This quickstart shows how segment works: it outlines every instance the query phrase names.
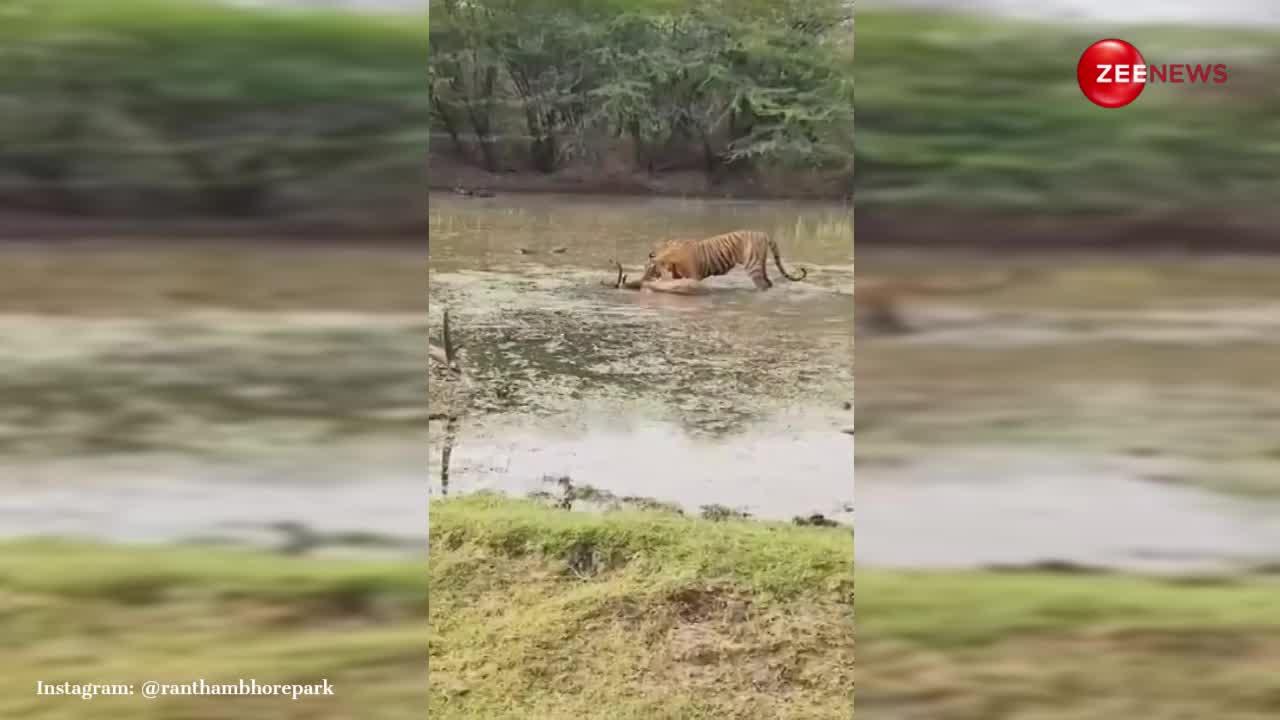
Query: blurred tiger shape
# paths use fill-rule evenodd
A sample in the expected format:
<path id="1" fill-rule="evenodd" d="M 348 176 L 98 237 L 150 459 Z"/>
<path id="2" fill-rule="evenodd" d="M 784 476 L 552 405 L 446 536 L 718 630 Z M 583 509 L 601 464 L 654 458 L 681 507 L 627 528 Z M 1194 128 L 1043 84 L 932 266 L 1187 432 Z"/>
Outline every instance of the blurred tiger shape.
<path id="1" fill-rule="evenodd" d="M 983 281 L 969 282 L 910 279 L 873 279 L 855 280 L 854 292 L 855 320 L 857 327 L 865 333 L 884 335 L 910 333 L 914 329 L 903 319 L 900 309 L 904 301 L 913 297 L 959 296 L 992 293 L 1026 280 L 1031 274 L 1029 270 L 1019 269 L 1003 273 Z"/>

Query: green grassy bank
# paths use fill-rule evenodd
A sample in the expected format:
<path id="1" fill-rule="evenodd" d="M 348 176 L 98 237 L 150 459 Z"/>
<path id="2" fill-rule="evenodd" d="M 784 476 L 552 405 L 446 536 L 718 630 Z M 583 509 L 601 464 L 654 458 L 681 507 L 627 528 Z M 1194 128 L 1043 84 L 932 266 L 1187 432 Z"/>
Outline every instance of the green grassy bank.
<path id="1" fill-rule="evenodd" d="M 284 11 L 242 8 L 200 0 L 125 0 L 121 2 L 1 0 L 0 23 L 0 210 L 85 215 L 256 217 L 346 211 L 365 213 L 423 195 L 428 104 L 424 76 L 427 54 L 427 21 L 327 11 Z"/>
<path id="2" fill-rule="evenodd" d="M 1274 600 L 1280 585 L 1274 578 L 1159 580 L 1120 576 L 1034 573 L 900 573 L 860 571 L 858 697 L 858 717 L 926 717 L 932 720 L 1033 720 L 1108 720 L 1125 717 L 1171 720 L 1178 718 L 1260 719 L 1280 712 L 1280 681 L 1274 671 L 1280 659 L 1280 613 Z"/>
<path id="3" fill-rule="evenodd" d="M 852 545 L 848 531 L 734 521 L 711 522 L 651 511 L 594 515 L 551 510 L 529 502 L 474 496 L 432 503 L 432 558 L 431 717 L 436 718 L 733 718 L 849 718 L 853 692 Z"/>
<path id="4" fill-rule="evenodd" d="M 1226 85 L 1151 85 L 1131 106 L 1110 111 L 1089 104 L 1078 88 L 1074 69 L 1083 49 L 1100 37 L 1076 27 L 934 13 L 860 10 L 857 17 L 857 203 L 864 243 L 897 240 L 875 217 L 904 218 L 926 208 L 931 216 L 1079 218 L 1083 216 L 1209 218 L 1205 225 L 1246 215 L 1260 222 L 1274 220 L 1271 206 L 1280 184 L 1280 93 L 1276 83 L 1280 44 L 1274 31 L 1151 27 L 1114 28 L 1109 31 L 1136 44 L 1149 63 L 1226 63 L 1231 71 Z M 974 222 L 974 233 L 1029 235 L 1027 224 L 1007 228 Z M 935 235 L 959 235 L 958 226 L 938 220 Z"/>
<path id="5" fill-rule="evenodd" d="M 206 718 L 347 717 L 518 718 L 849 718 L 854 678 L 851 544 L 847 530 L 696 520 L 661 512 L 568 513 L 527 502 L 476 496 L 435 502 L 432 509 L 432 560 L 427 574 L 420 559 L 293 557 L 206 547 L 137 548 L 42 541 L 0 543 L 0 624 L 8 670 L 0 680 L 0 718 Z M 1275 611 L 1276 580 L 1259 577 L 1171 581 L 1088 574 L 861 571 L 858 610 L 858 717 L 1104 720 L 1116 717 L 1257 719 L 1280 710 L 1280 615 Z M 199 676 L 210 682 L 256 677 L 260 682 L 333 682 L 336 696 L 288 701 L 266 698 L 35 698 L 34 682 L 180 682 Z M 426 620 L 428 585 L 432 591 L 430 628 Z M 423 687 L 430 643 L 430 688 Z"/>
<path id="6" fill-rule="evenodd" d="M 0 680 L 0 718 L 80 719 L 275 718 L 422 718 L 426 697 L 426 579 L 421 561 L 305 559 L 205 547 L 140 548 L 34 541 L 0 543 L 0 634 L 6 669 Z M 192 696 L 162 698 L 120 697 L 36 696 L 36 683 L 130 683 L 139 686 L 148 679 L 169 684 L 201 680 L 211 683 L 235 683 L 242 678 L 265 683 L 310 683 L 328 679 L 335 689 L 334 696 L 304 698 Z"/>

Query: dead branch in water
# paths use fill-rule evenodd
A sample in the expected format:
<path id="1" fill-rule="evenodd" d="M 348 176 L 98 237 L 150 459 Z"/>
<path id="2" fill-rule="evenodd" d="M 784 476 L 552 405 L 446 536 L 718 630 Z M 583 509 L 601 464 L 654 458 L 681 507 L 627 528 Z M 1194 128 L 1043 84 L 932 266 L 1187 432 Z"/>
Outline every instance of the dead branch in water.
<path id="1" fill-rule="evenodd" d="M 448 309 L 443 312 L 443 320 L 442 335 L 447 364 L 451 367 L 456 367 L 456 353 L 450 330 L 450 322 Z"/>
<path id="2" fill-rule="evenodd" d="M 441 453 L 441 481 L 442 495 L 447 496 L 449 487 L 449 466 L 460 420 L 459 416 L 452 407 L 448 413 L 429 413 L 428 421 L 446 421 L 444 444 Z M 461 376 L 463 373 L 457 357 L 457 349 L 452 336 L 449 311 L 445 310 L 443 315 L 442 338 L 443 347 L 428 344 L 429 356 L 442 364 L 455 375 Z"/>
<path id="3" fill-rule="evenodd" d="M 616 281 L 611 284 L 605 281 L 601 281 L 601 285 L 607 287 L 611 287 L 615 289 L 621 288 L 626 279 L 622 265 L 615 260 L 611 262 L 615 264 L 617 271 L 617 276 Z"/>
<path id="4" fill-rule="evenodd" d="M 443 496 L 447 496 L 449 489 L 449 467 L 454 444 L 456 439 L 459 418 L 455 415 L 450 415 L 446 421 L 445 438 L 443 447 L 441 453 L 441 487 Z"/>
<path id="5" fill-rule="evenodd" d="M 613 262 L 617 270 L 617 274 L 616 279 L 612 282 L 601 281 L 602 286 L 618 289 L 640 290 L 647 287 L 646 281 L 642 278 L 638 280 L 630 280 L 628 276 L 624 274 L 623 266 L 615 260 Z"/>
<path id="6" fill-rule="evenodd" d="M 456 374 L 461 374 L 462 370 L 457 361 L 456 349 L 452 339 L 450 328 L 449 310 L 445 310 L 443 317 L 442 339 L 443 347 L 437 346 L 428 341 L 428 351 L 429 357 L 444 365 L 447 369 Z"/>

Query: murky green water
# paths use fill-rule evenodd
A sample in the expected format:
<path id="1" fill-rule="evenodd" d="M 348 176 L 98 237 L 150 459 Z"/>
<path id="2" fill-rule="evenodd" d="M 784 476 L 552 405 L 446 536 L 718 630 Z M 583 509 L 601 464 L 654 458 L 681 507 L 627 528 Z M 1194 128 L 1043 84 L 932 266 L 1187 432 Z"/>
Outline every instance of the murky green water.
<path id="1" fill-rule="evenodd" d="M 421 250 L 280 247 L 267 242 L 231 246 L 105 245 L 0 247 L 0 525 L 4 535 L 59 533 L 142 540 L 259 536 L 271 522 L 293 522 L 330 533 L 370 533 L 422 539 L 424 486 L 438 492 L 441 426 L 426 421 L 422 399 L 461 411 L 450 490 L 555 491 L 547 477 L 696 508 L 714 503 L 776 518 L 818 512 L 840 520 L 851 517 L 853 442 L 837 430 L 853 421 L 852 310 L 846 292 L 853 279 L 845 209 L 823 206 L 514 196 L 480 200 L 440 197 L 434 204 L 429 313 Z M 964 275 L 1014 261 L 1042 269 L 1036 281 L 984 296 L 921 298 L 904 306 L 918 333 L 900 338 L 860 338 L 858 347 L 860 563 L 926 566 L 1066 560 L 1151 569 L 1272 560 L 1280 546 L 1280 461 L 1274 429 L 1280 416 L 1280 262 L 1263 257 L 1232 260 L 863 252 L 857 263 L 867 274 Z M 788 265 L 808 268 L 811 278 L 758 294 L 742 274 L 711 280 L 712 293 L 688 298 L 601 288 L 614 256 L 635 269 L 658 237 L 709 234 L 740 226 L 773 231 Z M 469 377 L 464 385 L 423 373 L 425 334 L 437 332 L 442 309 L 450 307 Z"/>
<path id="2" fill-rule="evenodd" d="M 903 337 L 861 337 L 858 347 L 858 501 L 863 505 L 859 562 L 936 565 L 1057 560 L 1151 568 L 1272 560 L 1280 551 L 1280 446 L 1273 431 L 1280 424 L 1280 261 L 1274 258 L 1106 257 L 1060 254 L 1007 258 L 979 253 L 862 253 L 858 267 L 869 276 L 957 276 L 1018 264 L 1038 270 L 1033 280 L 989 295 L 907 299 L 902 308 L 918 332 Z"/>
<path id="3" fill-rule="evenodd" d="M 465 416 L 451 466 L 452 490 L 531 488 L 545 476 L 570 475 L 576 483 L 694 505 L 714 502 L 777 515 L 765 491 L 783 482 L 812 488 L 804 507 L 781 511 L 830 512 L 851 494 L 852 457 L 847 436 L 837 432 L 852 420 L 852 298 L 852 231 L 848 209 L 830 205 L 524 195 L 482 199 L 432 197 L 430 312 L 436 335 L 442 311 L 448 307 L 470 381 L 465 397 L 451 399 Z M 804 267 L 809 273 L 805 282 L 787 282 L 771 266 L 774 289 L 759 293 L 741 271 L 707 281 L 712 292 L 692 297 L 614 290 L 600 285 L 611 278 L 614 258 L 637 273 L 652 246 L 665 238 L 706 236 L 738 229 L 762 229 L 776 237 L 788 268 Z M 447 379 L 433 375 L 432 401 L 450 404 Z M 442 435 L 433 431 L 433 459 Z M 780 438 L 764 444 L 760 438 L 771 434 Z"/>
<path id="4" fill-rule="evenodd" d="M 116 541 L 176 541 L 204 537 L 278 543 L 269 525 L 283 521 L 319 531 L 396 536 L 406 546 L 423 547 L 426 524 L 425 291 L 424 250 L 352 242 L 348 248 L 276 243 L 262 239 L 234 243 L 116 242 L 0 244 L 0 466 L 0 536 L 69 535 Z"/>

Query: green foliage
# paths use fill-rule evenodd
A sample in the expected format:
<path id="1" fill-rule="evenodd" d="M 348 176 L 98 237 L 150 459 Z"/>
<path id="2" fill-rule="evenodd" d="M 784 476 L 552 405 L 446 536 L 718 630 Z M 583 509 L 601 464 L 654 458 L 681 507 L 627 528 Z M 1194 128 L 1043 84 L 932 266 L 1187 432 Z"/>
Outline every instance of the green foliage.
<path id="1" fill-rule="evenodd" d="M 0 199 L 68 211 L 167 207 L 239 216 L 260 215 L 282 206 L 316 204 L 317 182 L 333 172 L 406 171 L 411 165 L 406 149 L 425 148 L 426 98 L 420 73 L 427 53 L 425 31 L 402 21 L 327 12 L 278 12 L 245 9 L 198 1 L 129 0 L 125 2 L 0 0 L 0 159 Z"/>
<path id="2" fill-rule="evenodd" d="M 1082 50 L 1098 38 L 1075 29 L 990 18 L 916 12 L 859 12 L 858 207 L 922 207 L 1034 212 L 1114 212 L 1270 207 L 1280 180 L 1280 114 L 1275 33 L 1226 30 L 1183 31 L 1159 27 L 1131 27 L 1123 35 L 1142 49 L 1149 62 L 1207 62 L 1219 57 L 1231 67 L 1230 83 L 1222 86 L 1152 85 L 1135 103 L 1117 111 L 1092 106 L 1080 93 L 1073 68 Z"/>
<path id="3" fill-rule="evenodd" d="M 438 6 L 432 30 L 431 82 L 434 125 L 448 134 L 459 151 L 491 171 L 518 164 L 551 173 L 576 160 L 596 161 L 620 148 L 630 147 L 635 168 L 653 171 L 669 157 L 693 154 L 709 174 L 733 166 L 746 169 L 755 164 L 851 169 L 852 127 L 852 31 L 845 3 L 618 2 L 595 4 L 568 1 L 515 4 L 494 0 L 487 2 L 445 2 Z"/>
<path id="4" fill-rule="evenodd" d="M 144 681 L 236 683 L 241 677 L 279 683 L 331 682 L 337 698 L 282 700 L 313 720 L 359 717 L 409 717 L 426 703 L 427 584 L 422 557 L 370 558 L 302 558 L 208 545 L 182 547 L 101 545 L 77 542 L 22 540 L 0 542 L 0 636 L 4 637 L 6 671 L 0 679 L 0 717 L 45 720 L 167 719 L 223 716 L 251 720 L 281 717 L 280 696 L 241 697 L 227 716 L 226 696 L 184 696 L 147 700 L 141 697 L 41 698 L 31 692 L 36 682 L 129 683 L 139 688 Z"/>

